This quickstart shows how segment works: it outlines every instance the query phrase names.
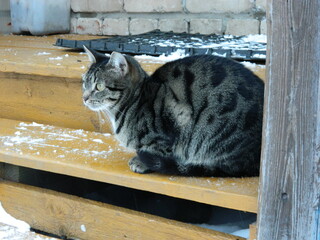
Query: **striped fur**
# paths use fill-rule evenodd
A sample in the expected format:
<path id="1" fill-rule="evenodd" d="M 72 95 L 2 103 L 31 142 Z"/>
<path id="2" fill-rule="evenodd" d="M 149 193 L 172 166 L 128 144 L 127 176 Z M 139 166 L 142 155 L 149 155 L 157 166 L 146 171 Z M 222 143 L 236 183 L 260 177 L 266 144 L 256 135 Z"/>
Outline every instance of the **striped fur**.
<path id="1" fill-rule="evenodd" d="M 129 56 L 113 53 L 110 58 L 87 49 L 88 53 L 93 55 L 95 59 L 87 72 L 83 77 L 83 93 L 84 103 L 90 110 L 106 112 L 113 124 L 114 133 L 121 144 L 137 152 L 137 156 L 129 161 L 130 169 L 139 173 L 156 172 L 170 174 L 212 176 L 230 176 L 237 177 L 258 175 L 259 171 L 264 85 L 262 81 L 250 71 L 237 62 L 219 57 L 206 55 L 189 57 L 168 63 L 159 68 L 153 75 L 148 76 L 134 59 Z"/>

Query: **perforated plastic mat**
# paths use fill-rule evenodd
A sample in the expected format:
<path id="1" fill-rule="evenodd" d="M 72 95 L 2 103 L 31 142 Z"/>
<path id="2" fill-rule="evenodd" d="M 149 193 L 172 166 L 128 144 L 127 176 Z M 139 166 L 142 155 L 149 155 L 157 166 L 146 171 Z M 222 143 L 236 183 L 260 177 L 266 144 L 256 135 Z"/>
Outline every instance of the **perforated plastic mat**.
<path id="1" fill-rule="evenodd" d="M 138 54 L 146 54 L 155 56 L 164 54 L 169 55 L 174 52 L 179 51 L 183 54 L 190 55 L 206 54 L 217 55 L 240 60 L 254 60 L 265 61 L 266 55 L 266 37 L 263 35 L 252 35 L 237 37 L 230 35 L 208 35 L 166 32 L 162 32 L 157 30 L 143 34 L 130 36 L 120 36 L 108 38 L 89 40 L 76 40 L 58 39 L 55 45 L 57 46 L 76 49 L 83 49 L 83 45 L 87 46 L 98 51 L 109 52 L 115 51 L 123 53 Z"/>

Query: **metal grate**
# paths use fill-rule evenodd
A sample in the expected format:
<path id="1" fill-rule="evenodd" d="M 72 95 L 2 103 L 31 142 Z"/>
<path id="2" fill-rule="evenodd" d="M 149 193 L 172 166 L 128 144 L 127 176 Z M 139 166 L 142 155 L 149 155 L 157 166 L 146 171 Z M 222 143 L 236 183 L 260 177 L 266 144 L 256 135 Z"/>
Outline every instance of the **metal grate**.
<path id="1" fill-rule="evenodd" d="M 251 35 L 247 36 L 237 37 L 229 35 L 212 35 L 192 34 L 182 33 L 162 32 L 157 30 L 143 34 L 130 36 L 119 36 L 110 38 L 89 40 L 74 40 L 58 39 L 55 45 L 57 46 L 78 49 L 83 49 L 83 45 L 87 46 L 98 51 L 109 52 L 115 51 L 123 53 L 140 54 L 146 54 L 155 56 L 164 54 L 169 55 L 174 52 L 179 51 L 183 54 L 190 55 L 206 54 L 217 55 L 240 60 L 266 61 L 266 44 L 265 37 L 260 35 L 256 36 Z"/>

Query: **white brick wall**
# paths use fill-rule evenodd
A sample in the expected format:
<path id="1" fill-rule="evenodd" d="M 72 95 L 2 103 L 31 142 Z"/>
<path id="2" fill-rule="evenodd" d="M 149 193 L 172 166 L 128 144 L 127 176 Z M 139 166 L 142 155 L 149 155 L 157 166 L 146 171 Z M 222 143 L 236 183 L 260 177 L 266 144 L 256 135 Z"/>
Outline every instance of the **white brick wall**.
<path id="1" fill-rule="evenodd" d="M 182 11 L 182 1 L 180 0 L 124 0 L 124 8 L 126 12 L 178 12 Z"/>
<path id="2" fill-rule="evenodd" d="M 101 29 L 101 27 L 102 23 L 100 19 L 94 18 L 79 18 L 78 20 L 77 18 L 76 29 L 76 33 L 81 34 L 85 34 L 100 35 L 102 34 Z"/>
<path id="3" fill-rule="evenodd" d="M 10 11 L 10 0 L 0 0 L 0 11 Z"/>
<path id="4" fill-rule="evenodd" d="M 195 0 L 186 0 L 186 8 L 189 12 L 194 13 L 210 12 L 217 13 L 223 13 L 234 12 L 232 13 L 248 12 L 253 6 L 253 1 L 249 0 L 208 0 L 201 2 L 203 1 Z"/>
<path id="5" fill-rule="evenodd" d="M 255 19 L 232 19 L 228 21 L 227 25 L 226 34 L 239 35 L 258 34 L 259 34 L 260 21 L 259 21 Z"/>
<path id="6" fill-rule="evenodd" d="M 266 19 L 265 19 L 261 21 L 260 28 L 260 33 L 263 34 L 267 35 L 267 23 Z"/>
<path id="7" fill-rule="evenodd" d="M 158 21 L 154 19 L 146 19 L 142 18 L 140 19 L 133 19 L 130 21 L 129 28 L 131 34 L 136 35 L 134 34 L 139 34 L 151 31 L 158 28 Z"/>
<path id="8" fill-rule="evenodd" d="M 264 11 L 265 11 L 267 7 L 266 8 L 267 0 L 256 0 L 256 5 L 257 9 Z"/>
<path id="9" fill-rule="evenodd" d="M 163 19 L 159 20 L 159 29 L 162 31 L 167 32 L 172 31 L 177 33 L 188 32 L 188 22 L 184 19 Z"/>
<path id="10" fill-rule="evenodd" d="M 119 12 L 123 10 L 123 0 L 71 0 L 71 9 L 75 12 Z"/>
<path id="11" fill-rule="evenodd" d="M 8 11 L 3 11 L 1 12 L 0 10 L 0 33 L 10 33 L 11 31 L 11 23 L 10 12 Z"/>
<path id="12" fill-rule="evenodd" d="M 114 19 L 112 18 L 105 18 L 102 25 L 102 34 L 105 35 L 128 35 L 129 33 L 129 19 L 125 18 Z"/>
<path id="13" fill-rule="evenodd" d="M 10 0 L 0 0 L 0 33 L 10 33 L 11 31 L 11 25 L 10 8 Z"/>
<path id="14" fill-rule="evenodd" d="M 221 34 L 222 32 L 222 20 L 220 19 L 191 19 L 190 22 L 190 33 L 212 34 L 214 33 L 217 34 Z"/>
<path id="15" fill-rule="evenodd" d="M 72 15 L 71 28 L 72 32 L 84 34 L 123 35 L 143 33 L 157 29 L 163 31 L 186 32 L 190 33 L 213 34 L 211 33 L 236 35 L 251 34 L 266 33 L 266 26 L 264 13 L 267 5 L 267 0 L 208 0 L 204 1 L 194 0 L 71 0 Z"/>

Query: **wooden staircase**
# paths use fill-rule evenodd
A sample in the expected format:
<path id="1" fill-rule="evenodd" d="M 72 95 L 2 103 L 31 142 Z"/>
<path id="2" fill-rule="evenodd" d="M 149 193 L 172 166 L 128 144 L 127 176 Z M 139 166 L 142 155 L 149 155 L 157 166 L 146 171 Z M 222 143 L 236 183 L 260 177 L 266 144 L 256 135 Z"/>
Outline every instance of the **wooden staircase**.
<path id="1" fill-rule="evenodd" d="M 96 114 L 88 110 L 82 105 L 81 94 L 81 75 L 89 64 L 86 55 L 77 52 L 67 51 L 53 46 L 55 39 L 62 36 L 39 37 L 2 35 L 0 39 L 0 175 L 0 201 L 8 213 L 17 218 L 26 221 L 35 229 L 71 238 L 88 239 L 118 239 L 122 238 L 137 239 L 243 239 L 235 236 L 191 225 L 82 198 L 59 192 L 28 185 L 20 182 L 22 172 L 21 167 L 45 171 L 122 186 L 232 209 L 257 213 L 258 178 L 191 178 L 150 174 L 143 175 L 130 172 L 126 162 L 134 155 L 119 145 L 110 132 L 108 124 L 101 124 Z M 151 73 L 163 63 L 151 61 L 147 59 L 138 59 L 146 71 Z M 78 39 L 88 39 L 93 37 L 85 36 L 64 35 L 63 38 Z M 257 66 L 253 69 L 260 77 L 264 78 L 264 68 Z"/>

